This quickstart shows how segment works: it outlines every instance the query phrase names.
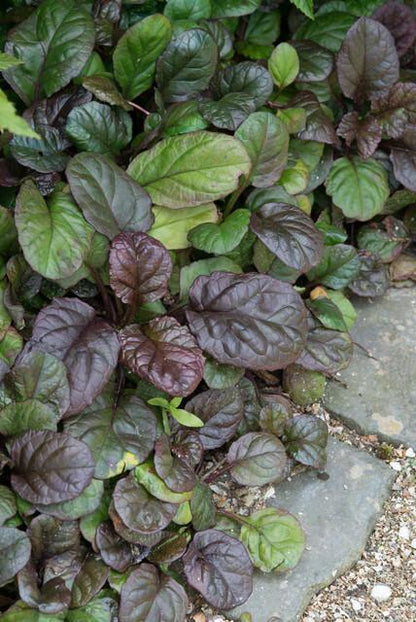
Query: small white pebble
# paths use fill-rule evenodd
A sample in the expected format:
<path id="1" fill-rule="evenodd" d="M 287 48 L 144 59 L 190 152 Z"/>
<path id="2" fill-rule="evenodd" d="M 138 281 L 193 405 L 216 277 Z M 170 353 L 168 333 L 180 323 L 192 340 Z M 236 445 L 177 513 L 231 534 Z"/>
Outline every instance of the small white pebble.
<path id="1" fill-rule="evenodd" d="M 412 540 L 410 544 L 410 546 L 414 549 L 416 549 L 416 538 Z"/>
<path id="2" fill-rule="evenodd" d="M 409 540 L 410 538 L 410 529 L 406 526 L 402 526 L 399 530 L 399 537 L 405 540 Z"/>
<path id="3" fill-rule="evenodd" d="M 405 455 L 408 458 L 414 458 L 416 455 L 414 450 L 412 450 L 414 449 L 410 447 L 406 450 Z"/>
<path id="4" fill-rule="evenodd" d="M 392 469 L 398 472 L 399 472 L 403 469 L 402 468 L 399 462 L 393 461 L 394 462 L 390 462 L 390 467 L 391 465 Z"/>
<path id="5" fill-rule="evenodd" d="M 391 588 L 387 585 L 383 584 L 377 584 L 372 588 L 371 593 L 371 597 L 378 602 L 383 602 L 388 600 L 391 596 L 392 592 Z"/>
<path id="6" fill-rule="evenodd" d="M 355 599 L 351 599 L 351 605 L 353 609 L 355 612 L 359 612 L 362 608 L 362 604 L 359 601 Z"/>

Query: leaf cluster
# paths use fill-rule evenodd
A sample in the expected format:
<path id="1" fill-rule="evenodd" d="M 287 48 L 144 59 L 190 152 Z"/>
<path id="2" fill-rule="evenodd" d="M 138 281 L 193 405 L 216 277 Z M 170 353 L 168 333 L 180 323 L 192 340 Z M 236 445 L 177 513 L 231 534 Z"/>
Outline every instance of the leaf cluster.
<path id="1" fill-rule="evenodd" d="M 416 17 L 407 4 L 363 0 L 327 2 L 262 0 L 197 0 L 76 2 L 8 0 L 1 25 L 0 166 L 0 578 L 4 622 L 54 620 L 106 622 L 183 622 L 191 587 L 216 609 L 229 609 L 244 602 L 251 593 L 253 568 L 280 573 L 296 566 L 306 542 L 298 519 L 273 506 L 245 516 L 217 509 L 211 484 L 225 474 L 237 486 L 266 486 L 286 479 L 294 465 L 325 469 L 327 427 L 317 416 L 294 412 L 281 387 L 294 397 L 313 377 L 319 386 L 350 362 L 353 345 L 349 332 L 357 316 L 349 296 L 380 296 L 389 285 L 389 270 L 407 280 L 413 255 L 402 255 L 416 233 Z"/>

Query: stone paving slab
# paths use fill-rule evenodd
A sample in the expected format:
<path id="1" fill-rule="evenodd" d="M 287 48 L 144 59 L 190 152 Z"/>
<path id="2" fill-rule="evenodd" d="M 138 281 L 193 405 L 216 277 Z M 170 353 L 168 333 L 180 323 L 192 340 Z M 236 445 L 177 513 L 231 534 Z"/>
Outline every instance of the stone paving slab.
<path id="1" fill-rule="evenodd" d="M 346 571 L 359 559 L 389 493 L 394 477 L 394 472 L 380 460 L 347 444 L 331 438 L 328 447 L 328 462 L 326 470 L 330 477 L 327 481 L 319 480 L 315 471 L 305 472 L 276 487 L 276 496 L 269 504 L 289 511 L 299 518 L 307 537 L 307 549 L 296 568 L 280 575 L 256 573 L 253 594 L 245 604 L 228 614 L 234 620 L 245 611 L 251 613 L 253 622 L 268 622 L 269 618 L 276 616 L 280 622 L 297 622 L 311 599 L 319 590 L 333 582 L 335 578 Z"/>
<path id="2" fill-rule="evenodd" d="M 329 381 L 323 401 L 325 408 L 336 417 L 363 434 L 375 434 L 389 443 L 416 447 L 416 287 L 401 289 L 391 288 L 383 297 L 372 302 L 357 298 L 353 300 L 358 312 L 358 320 L 351 333 L 354 340 L 364 346 L 377 360 L 370 358 L 356 346 L 352 362 L 349 367 L 341 372 L 338 377 L 346 386 L 336 381 Z"/>

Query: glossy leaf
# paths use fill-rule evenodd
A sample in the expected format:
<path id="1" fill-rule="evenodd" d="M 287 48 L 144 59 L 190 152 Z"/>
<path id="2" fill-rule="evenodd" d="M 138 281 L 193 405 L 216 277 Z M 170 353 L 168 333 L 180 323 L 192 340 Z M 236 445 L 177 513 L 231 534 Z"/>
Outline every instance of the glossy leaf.
<path id="1" fill-rule="evenodd" d="M 232 465 L 231 472 L 232 477 L 241 485 L 250 486 L 262 486 L 266 484 L 283 480 L 286 474 L 287 460 L 284 447 L 279 439 L 272 435 L 264 432 L 251 432 L 241 437 L 231 445 L 227 455 L 227 462 Z"/>
<path id="2" fill-rule="evenodd" d="M 300 40 L 310 40 L 326 48 L 335 53 L 338 52 L 350 27 L 356 22 L 356 16 L 348 12 L 341 10 L 336 10 L 317 16 L 312 20 L 308 20 L 296 30 L 295 39 Z"/>
<path id="3" fill-rule="evenodd" d="M 239 541 L 226 534 L 214 529 L 198 532 L 194 537 L 183 559 L 185 575 L 190 585 L 200 592 L 206 601 L 216 608 L 225 609 L 230 609 L 245 602 L 252 592 L 252 577 L 253 569 L 246 549 Z"/>
<path id="4" fill-rule="evenodd" d="M 88 222 L 93 225 L 96 230 L 112 239 L 120 232 L 133 231 L 147 231 L 153 223 L 153 217 L 151 213 L 151 202 L 146 192 L 122 169 L 115 164 L 111 159 L 99 154 L 81 153 L 72 158 L 66 172 L 72 193 Z"/>
<path id="5" fill-rule="evenodd" d="M 30 430 L 47 430 L 56 431 L 57 427 L 58 417 L 55 409 L 51 406 L 38 401 L 30 399 L 18 402 L 12 402 L 6 405 L 0 412 L 0 434 L 6 436 L 18 436 Z"/>
<path id="6" fill-rule="evenodd" d="M 414 192 L 416 191 L 415 170 L 416 172 L 416 131 L 414 126 L 409 126 L 400 138 L 401 145 L 396 149 L 392 149 L 391 157 L 394 173 L 398 181 L 403 184 L 404 187 Z"/>
<path id="7" fill-rule="evenodd" d="M 273 81 L 268 71 L 261 66 L 249 61 L 245 61 L 235 65 L 230 65 L 216 74 L 213 79 L 211 84 L 215 97 L 219 98 L 231 93 L 245 93 L 253 97 L 257 108 L 266 103 L 273 90 Z"/>
<path id="8" fill-rule="evenodd" d="M 10 452 L 14 463 L 14 468 L 12 476 L 12 487 L 25 499 L 33 503 L 55 503 L 73 499 L 83 491 L 91 482 L 94 471 L 94 462 L 90 451 L 85 444 L 67 435 L 48 431 L 28 431 L 14 441 Z"/>
<path id="9" fill-rule="evenodd" d="M 31 399 L 39 401 L 54 407 L 62 416 L 69 407 L 69 399 L 70 395 L 65 366 L 59 359 L 49 354 L 38 352 L 32 352 L 20 357 L 18 362 L 10 373 L 5 377 L 5 384 L 9 392 L 17 402 Z"/>
<path id="10" fill-rule="evenodd" d="M 280 203 L 266 203 L 252 215 L 250 225 L 255 234 L 269 250 L 288 266 L 297 270 L 304 272 L 319 263 L 323 250 L 323 238 L 311 219 L 298 208 L 288 204 Z"/>
<path id="11" fill-rule="evenodd" d="M 235 388 L 205 391 L 195 396 L 186 404 L 186 408 L 197 415 L 204 422 L 204 426 L 197 432 L 205 450 L 218 448 L 231 439 L 234 435 L 243 416 L 243 402 L 239 390 Z"/>
<path id="12" fill-rule="evenodd" d="M 372 159 L 363 160 L 355 155 L 350 158 L 342 157 L 335 161 L 331 168 L 326 184 L 327 192 L 332 198 L 334 202 L 343 212 L 345 216 L 362 221 L 368 220 L 382 211 L 389 194 L 386 171 L 380 163 Z"/>
<path id="13" fill-rule="evenodd" d="M 175 136 L 161 141 L 154 147 L 136 157 L 131 163 L 128 170 L 129 174 L 142 185 L 149 194 L 155 204 L 173 208 L 179 208 L 203 204 L 223 197 L 236 190 L 240 175 L 248 176 L 251 166 L 249 157 L 241 142 L 230 136 L 201 131 L 190 134 Z M 198 167 L 195 168 L 195 151 L 198 151 Z"/>
<path id="14" fill-rule="evenodd" d="M 115 509 L 126 526 L 131 529 L 140 533 L 149 534 L 160 531 L 169 524 L 176 512 L 177 506 L 172 503 L 163 502 L 153 496 L 140 484 L 136 480 L 132 473 L 126 477 L 118 481 L 113 493 L 113 500 Z"/>
<path id="15" fill-rule="evenodd" d="M 152 207 L 155 220 L 148 234 L 163 244 L 168 250 L 188 248 L 191 244 L 188 238 L 188 233 L 193 229 L 199 225 L 207 223 L 217 223 L 219 216 L 214 203 L 209 204 L 173 210 L 169 208 L 157 206 Z"/>
<path id="16" fill-rule="evenodd" d="M 293 83 L 299 73 L 300 65 L 298 53 L 294 47 L 288 43 L 284 42 L 275 47 L 268 62 L 268 67 L 274 82 L 278 87 L 279 89 L 283 89 Z"/>
<path id="17" fill-rule="evenodd" d="M 159 572 L 155 566 L 145 563 L 134 570 L 121 588 L 119 617 L 121 622 L 132 622 L 139 619 L 143 622 L 156 622 L 162 619 L 167 622 L 182 622 L 185 618 L 188 602 L 186 594 L 182 586 L 171 577 Z"/>
<path id="18" fill-rule="evenodd" d="M 305 536 L 298 521 L 294 516 L 276 508 L 266 508 L 256 512 L 247 519 L 241 529 L 240 538 L 246 547 L 255 566 L 264 572 L 283 572 L 296 566 L 301 556 L 305 546 Z"/>
<path id="19" fill-rule="evenodd" d="M 95 102 L 91 102 L 74 108 L 68 116 L 66 127 L 66 133 L 70 139 L 80 151 L 90 151 L 102 154 L 118 154 L 130 141 L 132 137 L 132 121 L 127 112 L 121 109 L 115 109 L 106 104 Z"/>
<path id="20" fill-rule="evenodd" d="M 195 473 L 191 466 L 185 461 L 171 452 L 171 446 L 168 437 L 162 433 L 155 445 L 154 463 L 155 469 L 159 477 L 162 478 L 168 487 L 175 492 L 185 492 L 193 489 L 196 483 L 196 478 Z"/>
<path id="21" fill-rule="evenodd" d="M 134 559 L 131 546 L 116 533 L 109 523 L 102 523 L 98 528 L 96 533 L 95 542 L 97 548 L 100 553 L 103 560 L 109 567 L 120 572 L 124 572 L 128 567 L 134 563 Z"/>
<path id="22" fill-rule="evenodd" d="M 260 6 L 262 0 L 211 0 L 212 8 L 212 17 L 217 18 L 232 17 L 251 14 Z"/>
<path id="23" fill-rule="evenodd" d="M 192 393 L 202 378 L 204 359 L 193 337 L 186 326 L 182 326 L 173 318 L 167 316 L 154 319 L 146 326 L 132 325 L 124 329 L 119 335 L 122 352 L 122 361 L 138 376 L 150 381 L 157 387 L 171 395 L 178 395 L 185 396 Z"/>
<path id="24" fill-rule="evenodd" d="M 160 299 L 167 293 L 168 283 L 172 270 L 172 263 L 169 253 L 162 244 L 144 233 L 137 232 L 133 233 L 120 233 L 113 241 L 110 253 L 110 284 L 114 292 L 124 303 L 136 306 L 155 301 Z"/>
<path id="25" fill-rule="evenodd" d="M 27 105 L 32 104 L 36 96 L 50 96 L 68 84 L 80 71 L 88 60 L 94 45 L 95 37 L 93 21 L 87 10 L 72 0 L 63 4 L 58 0 L 46 0 L 24 21 L 11 31 L 5 49 L 7 53 L 17 56 L 23 63 L 10 68 L 4 74 L 7 81 Z"/>
<path id="26" fill-rule="evenodd" d="M 194 283 L 190 291 L 191 308 L 187 310 L 187 318 L 191 329 L 201 347 L 220 362 L 255 369 L 277 369 L 283 367 L 296 358 L 303 346 L 306 329 L 306 322 L 304 306 L 299 296 L 290 285 L 276 280 L 268 276 L 251 273 L 240 275 L 216 272 L 209 276 L 201 276 Z"/>
<path id="27" fill-rule="evenodd" d="M 153 464 L 150 460 L 149 460 L 137 466 L 134 472 L 135 476 L 137 482 L 144 487 L 146 491 L 156 499 L 169 504 L 182 504 L 190 500 L 192 496 L 192 488 L 187 490 L 176 492 L 170 488 L 164 480 L 157 474 Z"/>
<path id="28" fill-rule="evenodd" d="M 365 253 L 359 257 L 359 268 L 358 273 L 355 277 L 349 284 L 349 288 L 355 295 L 366 297 L 373 297 L 382 296 L 386 291 L 389 285 L 389 277 L 385 265 L 382 264 L 381 261 L 370 254 Z"/>
<path id="29" fill-rule="evenodd" d="M 389 31 L 380 22 L 364 17 L 356 22 L 348 32 L 339 52 L 337 60 L 337 70 L 339 83 L 345 96 L 360 102 L 370 99 L 379 97 L 387 94 L 392 86 L 399 79 L 399 61 L 393 38 Z"/>
<path id="30" fill-rule="evenodd" d="M 313 415 L 299 415 L 290 420 L 286 425 L 284 431 L 283 440 L 287 453 L 299 462 L 306 465 L 320 470 L 324 469 L 326 462 L 326 448 L 328 436 L 328 428 L 325 422 Z"/>
<path id="31" fill-rule="evenodd" d="M 336 290 L 345 288 L 357 275 L 360 269 L 360 260 L 354 247 L 342 244 L 338 244 L 324 248 L 325 249 L 320 263 L 307 274 L 310 281 L 318 281 L 322 284 Z"/>
<path id="32" fill-rule="evenodd" d="M 33 269 L 48 279 L 56 279 L 68 277 L 76 271 L 81 265 L 88 252 L 94 230 L 84 219 L 76 206 L 68 195 L 62 192 L 54 193 L 47 204 L 33 182 L 27 180 L 22 186 L 17 199 L 15 220 L 21 246 L 26 259 Z"/>
<path id="33" fill-rule="evenodd" d="M 164 52 L 159 58 L 157 64 L 157 84 L 165 101 L 170 102 L 185 101 L 206 88 L 216 69 L 218 58 L 218 50 L 214 40 L 208 32 L 198 28 L 192 28 L 181 33 L 171 41 Z"/>
<path id="34" fill-rule="evenodd" d="M 297 52 L 299 59 L 299 71 L 297 75 L 297 80 L 303 82 L 320 82 L 329 77 L 333 69 L 334 59 L 333 55 L 326 49 L 311 41 L 293 41 L 291 44 Z"/>
<path id="35" fill-rule="evenodd" d="M 232 272 L 237 274 L 243 272 L 242 267 L 228 257 L 218 256 L 193 262 L 188 265 L 181 268 L 180 275 L 180 297 L 184 300 L 188 298 L 189 291 L 196 278 L 202 275 L 209 275 L 215 272 Z"/>
<path id="36" fill-rule="evenodd" d="M 71 607 L 75 608 L 84 606 L 98 593 L 105 583 L 107 579 L 109 570 L 108 568 L 99 557 L 90 556 L 86 558 L 79 573 L 75 579 L 72 589 Z"/>
<path id="37" fill-rule="evenodd" d="M 12 527 L 0 526 L 0 548 L 2 563 L 0 569 L 0 586 L 3 586 L 13 579 L 16 574 L 24 567 L 30 558 L 31 548 L 30 540 L 24 532 Z"/>
<path id="38" fill-rule="evenodd" d="M 222 223 L 216 224 L 202 224 L 191 230 L 188 237 L 193 247 L 205 252 L 219 255 L 227 253 L 233 250 L 241 241 L 248 229 L 250 214 L 248 210 L 238 209 L 228 216 Z"/>
<path id="39" fill-rule="evenodd" d="M 197 531 L 201 531 L 213 527 L 216 522 L 216 507 L 213 498 L 213 494 L 210 488 L 205 484 L 199 481 L 195 488 L 193 496 L 190 502 L 192 517 L 192 526 Z"/>
<path id="40" fill-rule="evenodd" d="M 101 481 L 93 479 L 89 485 L 85 488 L 83 492 L 74 499 L 58 503 L 45 505 L 37 504 L 36 506 L 39 511 L 45 514 L 56 517 L 62 520 L 75 520 L 91 513 L 95 511 L 100 504 L 104 489 Z"/>
<path id="41" fill-rule="evenodd" d="M 235 386 L 245 373 L 243 369 L 227 365 L 223 365 L 208 357 L 205 362 L 203 379 L 210 389 L 223 389 Z"/>
<path id="42" fill-rule="evenodd" d="M 351 359 L 353 351 L 353 344 L 348 334 L 324 328 L 311 322 L 311 326 L 308 333 L 308 337 L 305 348 L 299 357 L 296 362 L 306 368 L 311 370 L 324 372 L 333 374 L 347 366 Z"/>
<path id="43" fill-rule="evenodd" d="M 172 20 L 190 20 L 197 21 L 204 18 L 211 18 L 211 5 L 210 0 L 168 0 L 164 12 L 167 17 Z"/>
<path id="44" fill-rule="evenodd" d="M 150 408 L 137 396 L 133 394 L 123 396 L 119 401 L 115 409 L 113 405 L 114 396 L 111 391 L 106 391 L 97 398 L 93 404 L 77 417 L 69 419 L 65 426 L 65 431 L 82 441 L 89 447 L 95 462 L 95 477 L 99 479 L 107 479 L 113 477 L 133 468 L 145 460 L 152 450 L 156 437 L 156 417 Z"/>
<path id="45" fill-rule="evenodd" d="M 361 121 L 357 112 L 352 112 L 344 115 L 338 127 L 337 134 L 345 139 L 348 146 L 351 146 L 352 142 L 356 140 L 359 155 L 364 159 L 372 156 L 380 143 L 382 136 L 382 128 L 378 121 L 370 115 Z"/>
<path id="46" fill-rule="evenodd" d="M 287 162 L 289 135 L 283 122 L 269 113 L 263 112 L 256 112 L 249 116 L 247 120 L 241 125 L 236 133 L 236 137 L 244 144 L 252 162 L 252 168 L 250 179 L 252 185 L 261 188 L 270 186 L 278 181 Z"/>
<path id="47" fill-rule="evenodd" d="M 205 100 L 200 103 L 199 109 L 204 119 L 219 129 L 234 131 L 239 127 L 256 108 L 254 99 L 249 93 L 228 93 L 218 100 Z"/>
<path id="48" fill-rule="evenodd" d="M 68 141 L 62 137 L 61 132 L 57 129 L 48 125 L 43 125 L 38 132 L 40 138 L 36 139 L 31 137 L 15 135 L 10 142 L 10 149 L 13 156 L 21 165 L 26 166 L 40 173 L 49 173 L 64 170 L 69 158 L 68 154 L 64 151 L 68 146 Z"/>
<path id="49" fill-rule="evenodd" d="M 393 2 L 387 2 L 374 11 L 373 18 L 384 25 L 390 32 L 394 39 L 396 48 L 400 57 L 404 56 L 412 46 L 415 41 L 416 35 L 416 20 L 410 7 L 404 4 Z"/>
<path id="50" fill-rule="evenodd" d="M 171 36 L 171 23 L 162 15 L 156 14 L 149 16 L 130 27 L 119 40 L 113 54 L 114 74 L 117 81 L 122 88 L 124 96 L 132 100 L 145 91 L 152 85 L 156 68 L 156 61 L 169 43 Z"/>

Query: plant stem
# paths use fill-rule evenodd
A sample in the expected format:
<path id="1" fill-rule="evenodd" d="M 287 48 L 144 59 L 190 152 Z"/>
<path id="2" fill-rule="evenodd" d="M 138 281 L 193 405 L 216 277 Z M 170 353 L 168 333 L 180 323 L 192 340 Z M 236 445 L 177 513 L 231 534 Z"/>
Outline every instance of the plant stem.
<path id="1" fill-rule="evenodd" d="M 222 475 L 228 471 L 232 468 L 233 464 L 229 464 L 219 469 L 215 469 L 211 474 L 206 477 L 201 478 L 208 484 L 213 482 L 219 478 Z"/>
<path id="2" fill-rule="evenodd" d="M 131 101 L 128 101 L 128 104 L 145 114 L 147 116 L 149 116 L 151 113 L 147 110 L 139 105 Z"/>
<path id="3" fill-rule="evenodd" d="M 93 266 L 88 266 L 89 269 L 96 282 L 99 291 L 108 317 L 112 323 L 116 323 L 117 318 L 115 310 L 112 302 L 109 296 L 106 288 L 97 270 Z"/>
<path id="4" fill-rule="evenodd" d="M 162 408 L 162 419 L 163 427 L 164 431 L 167 436 L 170 436 L 171 433 L 170 428 L 167 412 L 165 408 Z"/>
<path id="5" fill-rule="evenodd" d="M 226 457 L 225 457 L 218 462 L 202 476 L 203 481 L 204 480 L 212 473 L 216 471 L 225 463 L 226 459 Z"/>
<path id="6" fill-rule="evenodd" d="M 246 186 L 246 181 L 244 178 L 244 182 L 239 184 L 237 188 L 232 194 L 226 206 L 225 207 L 224 212 L 223 214 L 225 219 L 230 213 L 231 213 L 237 201 L 244 190 Z"/>

